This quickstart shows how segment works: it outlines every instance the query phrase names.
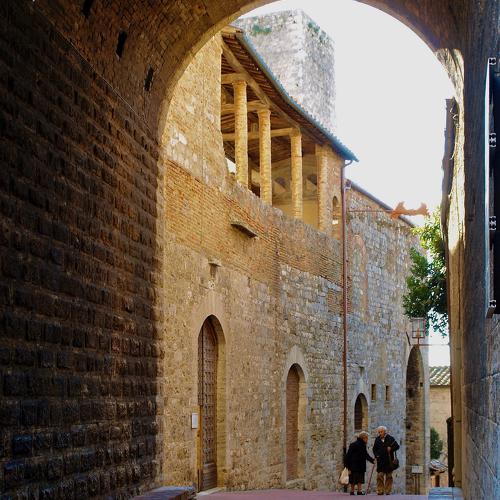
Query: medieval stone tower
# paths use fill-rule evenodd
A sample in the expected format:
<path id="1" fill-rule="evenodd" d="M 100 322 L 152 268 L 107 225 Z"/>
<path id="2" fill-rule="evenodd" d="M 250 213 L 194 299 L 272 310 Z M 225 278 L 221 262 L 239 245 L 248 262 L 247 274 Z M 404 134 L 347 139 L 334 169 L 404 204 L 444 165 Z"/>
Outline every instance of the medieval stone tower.
<path id="1" fill-rule="evenodd" d="M 240 19 L 234 23 L 242 29 L 257 51 L 291 97 L 318 121 L 330 130 L 334 130 L 336 121 L 335 104 L 335 73 L 334 42 L 310 17 L 300 10 L 282 11 L 261 16 Z"/>

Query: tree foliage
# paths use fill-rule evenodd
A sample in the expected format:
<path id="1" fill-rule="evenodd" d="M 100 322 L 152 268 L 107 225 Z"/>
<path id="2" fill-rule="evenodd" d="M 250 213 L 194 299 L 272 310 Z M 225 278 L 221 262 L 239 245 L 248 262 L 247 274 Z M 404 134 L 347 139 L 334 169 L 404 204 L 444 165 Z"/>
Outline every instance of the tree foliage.
<path id="1" fill-rule="evenodd" d="M 440 223 L 439 210 L 435 210 L 430 217 L 427 217 L 423 226 L 414 229 L 425 254 L 420 253 L 417 249 L 411 247 L 410 252 L 412 264 L 409 275 L 406 280 L 407 292 L 403 297 L 403 306 L 405 313 L 408 317 L 426 317 L 434 330 L 446 337 L 448 322 L 446 288 L 446 271 L 445 252 Z"/>
<path id="2" fill-rule="evenodd" d="M 431 426 L 430 433 L 430 459 L 439 459 L 443 450 L 443 442 L 440 438 L 439 434 L 435 428 Z"/>

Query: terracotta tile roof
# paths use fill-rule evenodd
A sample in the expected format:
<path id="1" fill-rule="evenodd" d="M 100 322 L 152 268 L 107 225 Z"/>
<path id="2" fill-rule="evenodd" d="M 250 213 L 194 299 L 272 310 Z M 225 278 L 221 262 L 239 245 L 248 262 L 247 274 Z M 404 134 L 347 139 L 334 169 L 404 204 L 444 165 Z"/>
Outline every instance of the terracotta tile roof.
<path id="1" fill-rule="evenodd" d="M 430 366 L 430 386 L 450 386 L 450 366 Z"/>

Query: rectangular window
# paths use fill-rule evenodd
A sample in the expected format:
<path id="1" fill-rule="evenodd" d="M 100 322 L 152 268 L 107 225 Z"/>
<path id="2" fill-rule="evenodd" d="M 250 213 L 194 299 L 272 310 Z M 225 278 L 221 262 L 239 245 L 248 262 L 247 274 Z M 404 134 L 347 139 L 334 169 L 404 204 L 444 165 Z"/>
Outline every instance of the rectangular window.
<path id="1" fill-rule="evenodd" d="M 377 389 L 376 384 L 372 384 L 371 387 L 371 399 L 372 401 L 376 401 L 377 397 Z"/>
<path id="2" fill-rule="evenodd" d="M 386 385 L 385 388 L 385 400 L 386 402 L 390 402 L 391 398 L 391 387 L 388 385 Z"/>

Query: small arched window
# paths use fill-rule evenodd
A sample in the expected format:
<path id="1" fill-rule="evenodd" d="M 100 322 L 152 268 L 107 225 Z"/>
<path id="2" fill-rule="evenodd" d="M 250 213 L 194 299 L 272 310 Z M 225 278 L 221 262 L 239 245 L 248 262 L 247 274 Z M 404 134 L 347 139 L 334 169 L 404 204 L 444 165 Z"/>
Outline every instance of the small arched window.
<path id="1" fill-rule="evenodd" d="M 332 210 L 331 214 L 332 220 L 332 236 L 337 239 L 340 239 L 341 231 L 340 222 L 341 224 L 341 209 L 338 197 L 333 195 L 332 204 Z"/>
<path id="2" fill-rule="evenodd" d="M 366 429 L 368 425 L 368 407 L 366 399 L 363 394 L 359 394 L 356 399 L 354 409 L 354 429 L 356 433 Z"/>

